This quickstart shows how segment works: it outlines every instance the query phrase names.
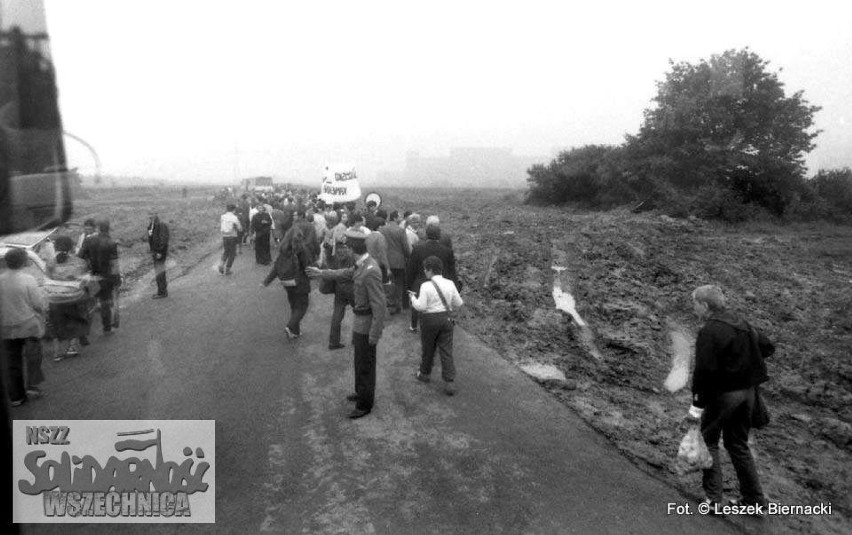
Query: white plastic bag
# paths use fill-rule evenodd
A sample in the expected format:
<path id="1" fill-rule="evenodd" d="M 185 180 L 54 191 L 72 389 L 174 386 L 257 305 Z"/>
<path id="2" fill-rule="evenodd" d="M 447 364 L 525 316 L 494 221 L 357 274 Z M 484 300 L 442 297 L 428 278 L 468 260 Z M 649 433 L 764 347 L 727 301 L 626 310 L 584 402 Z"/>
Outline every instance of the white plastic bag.
<path id="1" fill-rule="evenodd" d="M 675 467 L 678 474 L 683 475 L 687 473 L 699 470 L 712 468 L 713 463 L 713 459 L 705 443 L 698 426 L 693 426 L 687 432 L 681 441 L 678 452 Z"/>

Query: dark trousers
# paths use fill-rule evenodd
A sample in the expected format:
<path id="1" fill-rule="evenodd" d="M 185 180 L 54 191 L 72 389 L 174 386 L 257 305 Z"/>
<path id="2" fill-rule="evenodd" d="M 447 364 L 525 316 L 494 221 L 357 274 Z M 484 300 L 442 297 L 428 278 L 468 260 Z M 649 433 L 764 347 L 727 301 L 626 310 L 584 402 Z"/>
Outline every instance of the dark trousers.
<path id="1" fill-rule="evenodd" d="M 358 397 L 356 408 L 360 410 L 370 411 L 373 407 L 375 394 L 376 372 L 376 345 L 369 345 L 369 334 L 353 333 L 352 341 L 354 350 L 354 362 L 355 390 Z"/>
<path id="2" fill-rule="evenodd" d="M 440 357 L 442 377 L 445 382 L 454 382 L 455 370 L 453 358 L 453 327 L 448 321 L 448 316 L 446 312 L 435 313 L 421 314 L 421 344 L 422 348 L 420 370 L 423 375 L 430 375 L 433 365 L 435 353 L 438 352 Z"/>
<path id="3" fill-rule="evenodd" d="M 24 379 L 24 366 L 23 355 L 26 338 L 4 340 L 6 352 L 6 375 L 8 382 L 8 394 L 11 401 L 21 400 L 26 398 L 26 393 Z"/>
<path id="4" fill-rule="evenodd" d="M 24 360 L 26 364 L 25 383 L 26 388 L 38 385 L 44 381 L 45 377 L 42 370 L 43 354 L 43 347 L 40 339 L 34 338 L 28 338 L 23 350 L 24 356 Z"/>
<path id="5" fill-rule="evenodd" d="M 166 259 L 164 257 L 160 259 L 154 259 L 154 267 L 156 275 L 157 291 L 158 295 L 168 295 L 166 273 Z"/>
<path id="6" fill-rule="evenodd" d="M 297 335 L 301 334 L 300 327 L 300 323 L 308 310 L 309 302 L 309 294 L 304 292 L 304 290 L 296 287 L 285 287 L 287 294 L 290 307 L 290 319 L 287 326 L 293 333 Z"/>
<path id="7" fill-rule="evenodd" d="M 704 470 L 702 484 L 707 497 L 718 503 L 722 503 L 723 479 L 719 455 L 719 441 L 722 434 L 725 448 L 728 452 L 737 475 L 743 500 L 749 504 L 765 504 L 765 498 L 759 480 L 755 464 L 748 445 L 748 437 L 751 426 L 751 418 L 755 397 L 754 387 L 742 390 L 722 393 L 707 405 L 702 416 L 701 425 L 702 435 L 713 458 L 713 465 L 710 469 Z"/>
<path id="8" fill-rule="evenodd" d="M 256 233 L 255 240 L 255 251 L 256 261 L 258 264 L 267 265 L 271 263 L 270 240 L 270 232 L 264 233 Z"/>
<path id="9" fill-rule="evenodd" d="M 349 299 L 340 296 L 336 294 L 334 300 L 334 306 L 332 315 L 329 336 L 329 346 L 340 345 L 341 329 L 341 325 L 345 315 L 347 305 L 351 307 L 355 304 Z"/>
<path id="10" fill-rule="evenodd" d="M 409 302 L 405 289 L 405 272 L 404 268 L 392 268 L 391 271 L 392 280 L 395 288 L 394 301 L 389 308 L 397 312 L 408 308 Z"/>
<path id="11" fill-rule="evenodd" d="M 99 293 L 97 295 L 100 307 L 101 324 L 104 332 L 111 332 L 113 325 L 113 310 L 114 290 L 115 292 L 114 284 L 105 277 L 101 280 Z"/>
<path id="12" fill-rule="evenodd" d="M 220 267 L 224 267 L 229 272 L 236 256 L 236 249 L 239 238 L 237 237 L 223 237 L 223 243 L 224 251 L 220 263 Z"/>

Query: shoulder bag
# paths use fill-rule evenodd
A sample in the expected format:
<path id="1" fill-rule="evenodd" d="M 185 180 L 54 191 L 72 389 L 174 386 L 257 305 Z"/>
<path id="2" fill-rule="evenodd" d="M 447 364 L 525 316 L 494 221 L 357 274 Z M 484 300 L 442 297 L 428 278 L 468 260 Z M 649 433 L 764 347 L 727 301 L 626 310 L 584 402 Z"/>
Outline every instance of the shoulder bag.
<path id="1" fill-rule="evenodd" d="M 435 281 L 431 280 L 432 283 L 437 291 L 438 295 L 441 300 L 447 311 L 448 317 L 448 322 L 451 327 L 455 326 L 457 322 L 457 313 L 452 308 L 443 295 L 439 287 Z"/>

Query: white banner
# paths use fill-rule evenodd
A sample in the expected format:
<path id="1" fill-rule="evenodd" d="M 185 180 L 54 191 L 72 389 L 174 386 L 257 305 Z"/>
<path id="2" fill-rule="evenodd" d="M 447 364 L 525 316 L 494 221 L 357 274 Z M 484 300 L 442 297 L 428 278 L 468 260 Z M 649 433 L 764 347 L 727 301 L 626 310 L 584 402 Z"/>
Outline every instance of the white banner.
<path id="1" fill-rule="evenodd" d="M 352 201 L 358 201 L 361 197 L 361 190 L 358 183 L 356 171 L 354 165 L 326 164 L 319 198 L 327 203 L 342 203 Z"/>
<path id="2" fill-rule="evenodd" d="M 215 420 L 94 420 L 32 421 L 14 420 L 13 425 L 13 457 L 14 487 L 13 514 L 15 523 L 215 523 Z"/>

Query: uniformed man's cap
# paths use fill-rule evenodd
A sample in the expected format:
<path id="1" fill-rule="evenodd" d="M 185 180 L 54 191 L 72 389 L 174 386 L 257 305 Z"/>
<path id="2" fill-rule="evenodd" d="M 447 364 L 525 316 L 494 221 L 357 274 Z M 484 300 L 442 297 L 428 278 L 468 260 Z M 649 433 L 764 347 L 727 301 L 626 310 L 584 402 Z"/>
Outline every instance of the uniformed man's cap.
<path id="1" fill-rule="evenodd" d="M 359 229 L 350 228 L 345 231 L 344 235 L 348 241 L 357 240 L 366 240 L 366 234 Z"/>

